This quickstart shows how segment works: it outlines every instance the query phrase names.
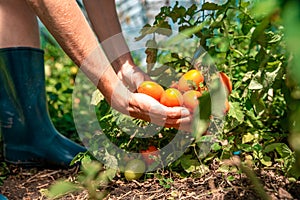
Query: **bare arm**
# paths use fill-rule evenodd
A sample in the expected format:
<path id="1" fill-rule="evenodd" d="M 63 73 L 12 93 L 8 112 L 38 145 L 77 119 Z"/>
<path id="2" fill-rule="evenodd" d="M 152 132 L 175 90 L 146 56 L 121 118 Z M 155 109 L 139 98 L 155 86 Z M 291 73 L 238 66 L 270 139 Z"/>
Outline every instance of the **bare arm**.
<path id="1" fill-rule="evenodd" d="M 114 0 L 84 0 L 84 4 L 91 22 L 94 30 L 105 52 L 113 66 L 120 79 L 128 85 L 134 91 L 141 82 L 145 80 L 150 80 L 150 78 L 138 67 L 134 64 L 131 56 L 130 51 L 123 36 L 118 16 L 116 9 L 116 5 Z"/>
<path id="2" fill-rule="evenodd" d="M 64 50 L 71 58 L 87 75 L 106 97 L 110 103 L 113 90 L 118 82 L 118 78 L 112 69 L 109 62 L 101 48 L 95 35 L 82 13 L 76 2 L 77 1 L 63 0 L 58 1 L 54 0 L 30 0 L 26 1 L 32 6 L 38 16 L 58 42 Z"/>
<path id="3" fill-rule="evenodd" d="M 27 0 L 28 3 L 39 17 L 64 50 L 78 66 L 80 66 L 82 70 L 104 95 L 106 99 L 114 108 L 123 113 L 161 125 L 176 127 L 180 125 L 182 129 L 189 130 L 190 128 L 190 114 L 188 110 L 180 107 L 174 108 L 169 108 L 164 106 L 149 96 L 142 94 L 132 93 L 125 87 L 116 74 L 98 43 L 97 39 L 77 4 L 75 0 L 62 0 L 58 1 L 54 0 Z"/>

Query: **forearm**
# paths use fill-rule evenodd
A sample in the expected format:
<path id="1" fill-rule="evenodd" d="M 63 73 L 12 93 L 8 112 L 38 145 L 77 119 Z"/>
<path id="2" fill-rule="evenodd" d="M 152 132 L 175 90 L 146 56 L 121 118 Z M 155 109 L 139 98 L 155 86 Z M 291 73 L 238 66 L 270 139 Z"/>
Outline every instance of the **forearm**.
<path id="1" fill-rule="evenodd" d="M 107 100 L 111 103 L 114 90 L 119 86 L 118 84 L 120 81 L 111 66 L 100 46 L 96 37 L 82 13 L 75 0 L 62 0 L 58 1 L 54 0 L 27 0 L 28 3 L 39 17 L 64 50 L 98 88 L 103 93 Z M 120 97 L 126 103 L 126 97 Z"/>
<path id="2" fill-rule="evenodd" d="M 102 46 L 114 68 L 117 73 L 124 67 L 130 68 L 135 67 L 129 49 L 123 36 L 118 16 L 116 10 L 115 0 L 84 0 L 84 4 L 91 22 L 94 30 L 97 36 L 100 41 Z"/>
<path id="3" fill-rule="evenodd" d="M 40 19 L 48 29 L 58 42 L 65 51 L 74 61 L 79 67 L 84 60 L 93 50 L 97 48 L 98 44 L 97 40 L 93 32 L 90 28 L 75 0 L 68 0 L 70 1 L 62 0 L 58 1 L 52 0 L 27 0 L 28 3 L 33 9 Z"/>

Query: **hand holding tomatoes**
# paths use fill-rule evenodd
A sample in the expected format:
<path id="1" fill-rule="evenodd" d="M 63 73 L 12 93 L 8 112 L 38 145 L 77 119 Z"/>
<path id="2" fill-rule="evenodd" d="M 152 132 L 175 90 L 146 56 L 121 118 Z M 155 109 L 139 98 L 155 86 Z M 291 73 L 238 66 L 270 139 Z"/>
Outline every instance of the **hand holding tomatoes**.
<path id="1" fill-rule="evenodd" d="M 183 107 L 168 107 L 163 105 L 158 101 L 152 97 L 148 95 L 141 93 L 133 93 L 130 98 L 129 107 L 128 111 L 130 116 L 148 121 L 155 124 L 166 127 L 173 127 L 182 130 L 187 131 L 191 131 L 191 127 L 192 117 L 190 112 L 187 108 Z"/>
<path id="2" fill-rule="evenodd" d="M 168 107 L 174 107 L 183 106 L 189 109 L 190 112 L 193 112 L 195 108 L 200 104 L 198 98 L 201 97 L 203 91 L 208 90 L 204 83 L 204 76 L 200 70 L 192 69 L 187 72 L 180 77 L 178 82 L 173 82 L 170 87 L 165 90 L 157 83 L 149 81 L 146 81 L 141 84 L 138 89 L 138 92 L 146 94 L 152 97 L 162 104 Z M 219 75 L 221 82 L 225 87 L 227 91 L 227 94 L 230 94 L 232 90 L 232 84 L 228 76 L 223 72 L 219 72 Z M 229 108 L 229 104 L 227 100 L 225 103 L 225 112 L 228 112 Z"/>

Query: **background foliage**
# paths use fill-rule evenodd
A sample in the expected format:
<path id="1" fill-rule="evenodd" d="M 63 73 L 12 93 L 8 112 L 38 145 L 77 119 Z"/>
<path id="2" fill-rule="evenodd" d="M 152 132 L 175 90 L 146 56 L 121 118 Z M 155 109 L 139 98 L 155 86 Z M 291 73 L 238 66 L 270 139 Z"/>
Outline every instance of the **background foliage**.
<path id="1" fill-rule="evenodd" d="M 147 24 L 141 31 L 137 40 L 146 39 L 147 72 L 159 82 L 163 81 L 163 77 L 169 76 L 175 78 L 192 67 L 192 59 L 190 55 L 196 51 L 197 47 L 202 46 L 212 58 L 218 70 L 223 71 L 228 74 L 234 85 L 234 90 L 229 97 L 231 109 L 226 117 L 224 127 L 212 144 L 210 153 L 205 156 L 201 156 L 200 147 L 210 136 L 200 136 L 187 149 L 183 156 L 167 168 L 184 176 L 201 176 L 209 169 L 209 165 L 213 162 L 220 162 L 219 171 L 237 170 L 221 163 L 237 154 L 244 163 L 254 168 L 263 168 L 276 167 L 280 172 L 298 179 L 297 165 L 300 166 L 299 155 L 300 150 L 299 121 L 299 77 L 300 72 L 298 64 L 300 42 L 298 38 L 299 22 L 299 4 L 295 1 L 276 1 L 270 0 L 264 1 L 228 0 L 224 5 L 206 3 L 200 7 L 196 5 L 186 8 L 179 3 L 172 6 L 162 7 L 153 24 Z M 49 105 L 49 110 L 55 125 L 61 132 L 76 139 L 76 130 L 72 121 L 71 96 L 76 71 L 72 62 L 53 44 L 47 43 L 45 47 L 48 73 L 47 77 Z M 159 134 L 146 140 L 132 137 L 122 130 L 119 125 L 131 119 L 117 113 L 111 109 L 105 100 L 100 100 L 95 108 L 101 125 L 105 133 L 116 145 L 129 151 L 137 152 L 149 145 L 154 145 L 160 148 L 167 144 L 176 135 L 176 130 L 164 128 Z M 187 36 L 175 52 L 156 50 L 155 46 L 160 44 L 159 36 L 167 37 L 171 35 L 170 27 Z M 95 135 L 92 141 L 94 145 L 102 146 L 101 139 Z M 134 119 L 134 123 L 142 126 L 148 123 Z M 137 62 L 143 62 L 136 57 Z"/>
<path id="2" fill-rule="evenodd" d="M 213 147 L 214 151 L 204 161 L 229 158 L 234 154 L 238 154 L 245 160 L 249 160 L 256 166 L 271 166 L 278 162 L 285 173 L 289 172 L 294 161 L 294 152 L 289 148 L 288 138 L 289 126 L 288 115 L 291 110 L 289 106 L 291 101 L 291 87 L 287 84 L 287 68 L 290 62 L 290 54 L 287 50 L 280 2 L 274 1 L 259 2 L 255 5 L 247 1 L 229 1 L 223 5 L 219 5 L 211 3 L 206 3 L 201 7 L 194 5 L 188 8 L 182 7 L 179 2 L 172 7 L 162 7 L 153 24 L 146 25 L 147 29 L 141 30 L 140 39 L 148 35 L 154 36 L 145 45 L 155 42 L 155 35 L 170 35 L 170 32 L 156 32 L 155 27 L 170 28 L 175 24 L 179 32 L 186 34 L 194 41 L 192 51 L 200 44 L 213 58 L 218 70 L 226 72 L 230 77 L 234 85 L 234 92 L 229 96 L 231 109 L 226 118 L 226 124 L 224 130 Z M 62 132 L 70 136 L 76 131 L 72 120 L 71 97 L 72 89 L 76 71 L 72 62 L 56 47 L 48 43 L 46 47 L 46 70 L 50 68 L 47 81 L 48 85 L 49 111 L 57 128 Z M 160 134 L 169 136 L 163 140 L 156 136 L 148 140 L 132 138 L 120 130 L 117 124 L 124 120 L 129 120 L 123 116 L 112 115 L 107 103 L 103 100 L 98 104 L 99 122 L 106 128 L 105 133 L 119 146 L 129 150 L 138 151 L 147 144 L 154 144 L 161 148 L 172 138 L 176 131 L 164 128 Z M 185 72 L 191 65 L 191 58 L 181 52 L 177 53 L 155 52 L 151 46 L 147 50 L 148 57 L 155 55 L 155 61 L 165 64 L 174 69 L 173 73 Z M 185 164 L 187 158 L 193 163 L 204 163 L 194 153 L 194 143 L 187 152 L 187 157 L 183 157 Z M 148 67 L 147 72 L 159 80 L 155 72 L 156 68 Z M 179 163 L 175 163 L 176 167 L 182 168 Z M 137 119 L 135 123 L 144 123 Z M 171 73 L 165 68 L 165 69 L 164 73 Z M 205 16 L 201 15 L 205 10 Z M 200 31 L 196 28 L 201 27 Z"/>

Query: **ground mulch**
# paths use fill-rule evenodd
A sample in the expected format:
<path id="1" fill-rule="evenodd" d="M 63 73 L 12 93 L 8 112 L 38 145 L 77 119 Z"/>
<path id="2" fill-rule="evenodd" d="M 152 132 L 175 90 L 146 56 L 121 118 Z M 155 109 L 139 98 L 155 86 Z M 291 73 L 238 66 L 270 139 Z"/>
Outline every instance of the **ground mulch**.
<path id="1" fill-rule="evenodd" d="M 195 178 L 188 177 L 184 178 L 177 176 L 173 173 L 164 171 L 160 174 L 172 181 L 167 183 L 162 183 L 161 179 L 155 177 L 128 182 L 122 176 L 118 176 L 106 186 L 107 195 L 104 200 L 124 200 L 141 199 L 139 200 L 162 199 L 170 200 L 173 199 L 192 200 L 197 199 L 201 200 L 222 199 L 229 200 L 234 199 L 257 200 L 261 199 L 249 180 L 245 175 L 238 173 L 222 173 L 213 170 L 201 177 Z M 67 169 L 53 169 L 25 168 L 9 165 L 9 174 L 0 187 L 0 192 L 5 195 L 11 200 L 42 200 L 47 199 L 44 192 L 57 180 L 63 179 L 70 181 L 75 181 L 77 176 L 80 171 L 78 167 Z M 271 199 L 283 199 L 288 200 L 300 199 L 300 181 L 295 181 L 291 182 L 288 178 L 281 174 L 275 169 L 264 170 L 255 171 L 266 192 L 270 195 Z M 62 200 L 71 200 L 75 199 L 82 200 L 88 199 L 88 192 L 83 190 L 83 191 L 72 193 L 60 198 Z"/>

